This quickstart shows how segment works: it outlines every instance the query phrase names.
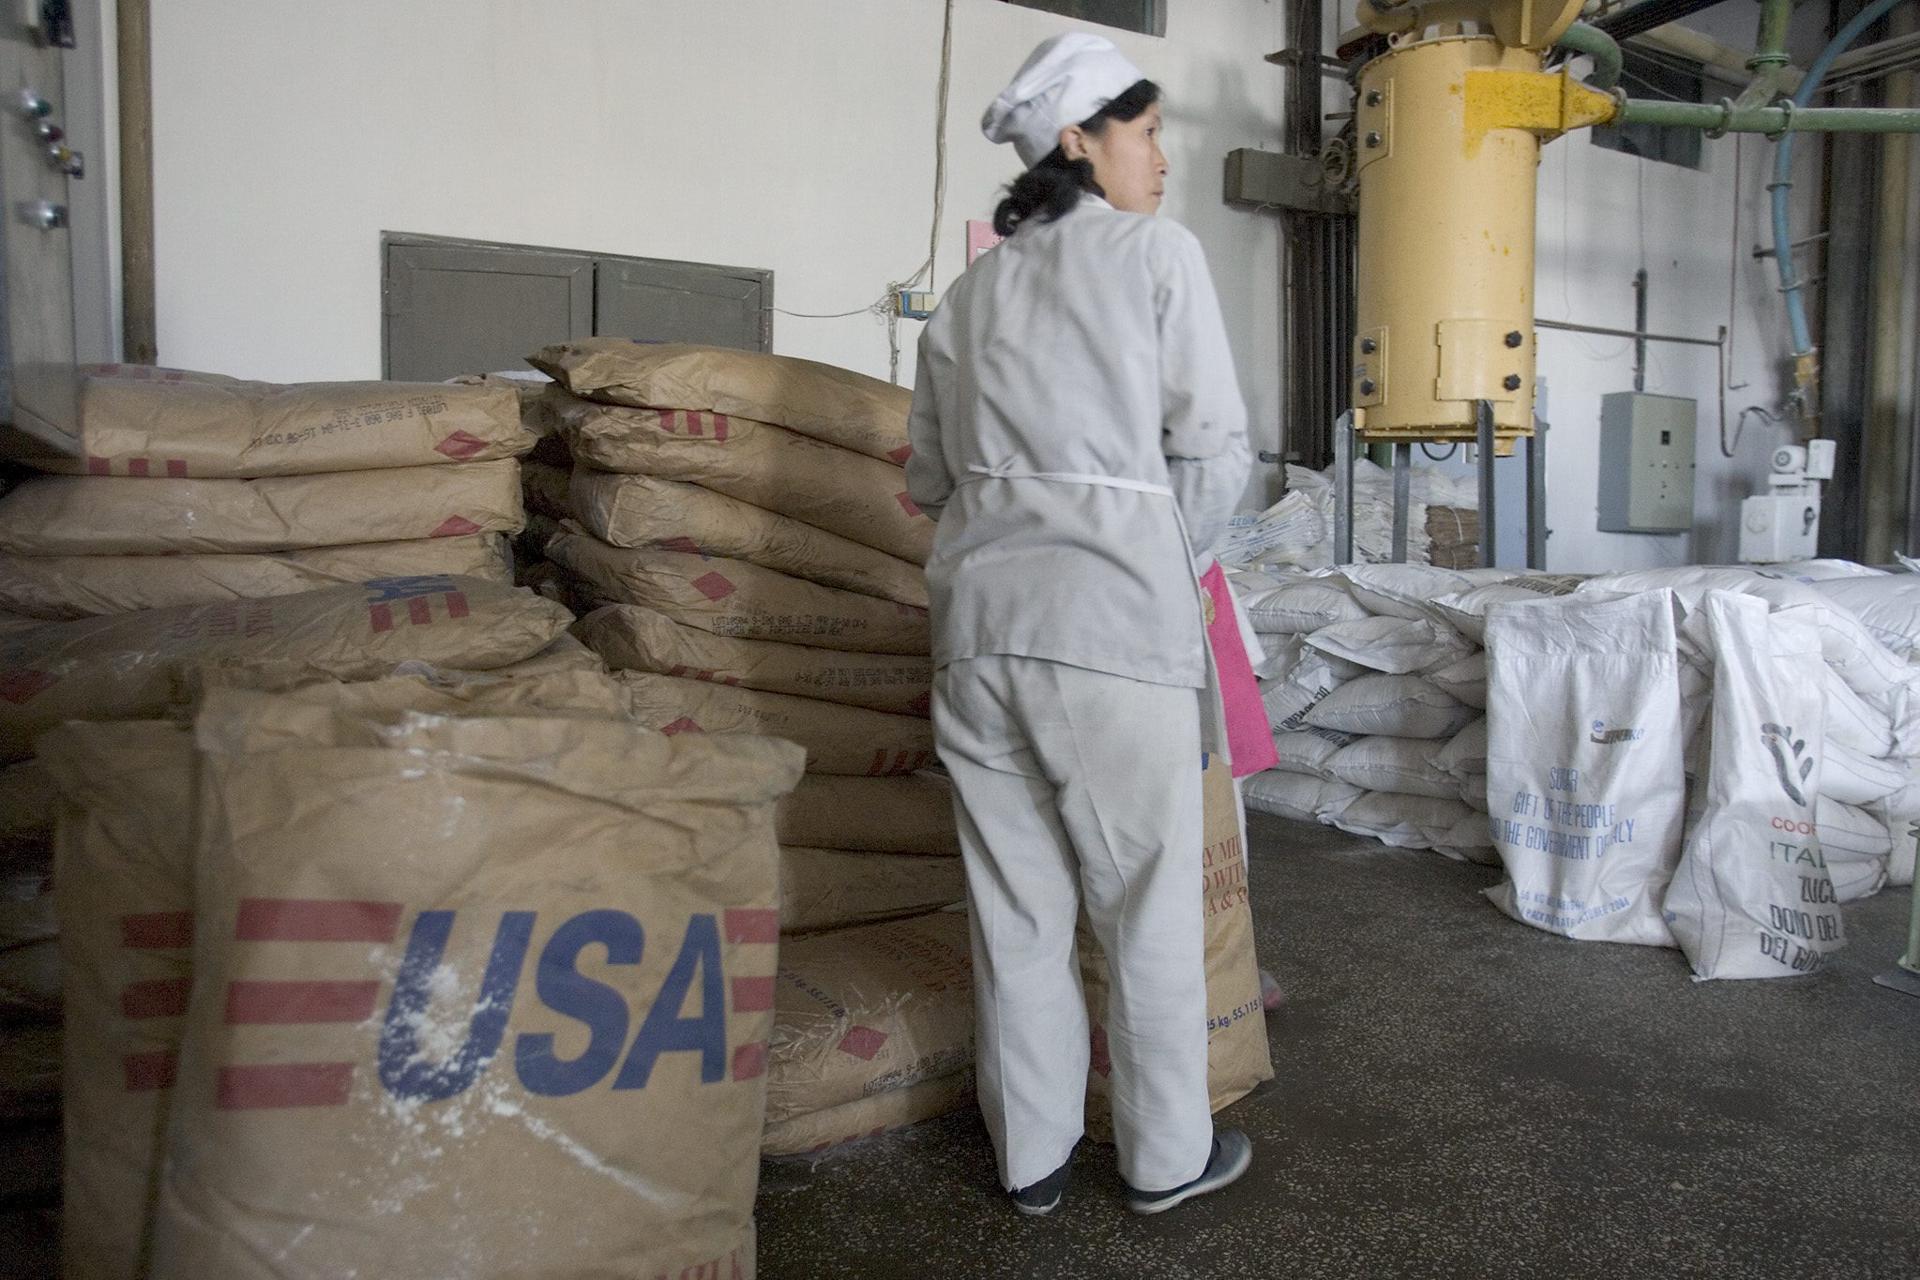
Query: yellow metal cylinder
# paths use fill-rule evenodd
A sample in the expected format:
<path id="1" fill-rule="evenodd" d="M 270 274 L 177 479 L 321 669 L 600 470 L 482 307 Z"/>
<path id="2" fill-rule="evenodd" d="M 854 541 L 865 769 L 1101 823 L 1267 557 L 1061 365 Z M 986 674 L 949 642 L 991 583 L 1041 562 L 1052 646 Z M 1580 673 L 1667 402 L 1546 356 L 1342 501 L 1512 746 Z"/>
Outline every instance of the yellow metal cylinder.
<path id="1" fill-rule="evenodd" d="M 1356 160 L 1359 182 L 1356 329 L 1351 392 L 1357 426 L 1367 441 L 1475 439 L 1475 401 L 1492 402 L 1499 454 L 1510 453 L 1515 439 L 1531 434 L 1534 381 L 1533 277 L 1538 135 L 1521 128 L 1498 126 L 1480 96 L 1469 106 L 1468 72 L 1483 70 L 1539 72 L 1541 54 L 1505 46 L 1490 36 L 1457 36 L 1412 43 L 1374 60 L 1362 71 L 1356 121 Z"/>

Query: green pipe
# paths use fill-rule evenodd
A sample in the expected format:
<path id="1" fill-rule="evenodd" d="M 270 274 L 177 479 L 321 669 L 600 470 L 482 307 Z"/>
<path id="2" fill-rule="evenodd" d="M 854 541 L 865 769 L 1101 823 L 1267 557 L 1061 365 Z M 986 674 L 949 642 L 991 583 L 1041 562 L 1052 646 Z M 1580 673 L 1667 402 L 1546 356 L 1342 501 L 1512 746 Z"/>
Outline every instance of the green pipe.
<path id="1" fill-rule="evenodd" d="M 1594 58 L 1594 70 L 1587 83 L 1596 89 L 1609 90 L 1618 84 L 1623 68 L 1623 55 L 1616 41 L 1599 28 L 1583 22 L 1574 22 L 1556 42 L 1556 47 L 1567 49 L 1577 54 L 1584 54 Z"/>
<path id="2" fill-rule="evenodd" d="M 1790 132 L 1920 133 L 1920 108 L 1885 109 L 1861 108 L 1795 108 L 1791 106 L 1738 108 L 1726 100 L 1718 104 L 1689 103 L 1663 100 L 1621 98 L 1616 116 L 1606 123 L 1618 125 L 1640 123 L 1668 126 L 1702 128 L 1716 133 L 1735 132 L 1778 135 Z"/>
<path id="3" fill-rule="evenodd" d="M 1756 50 L 1746 63 L 1748 70 L 1759 71 L 1767 68 L 1785 66 L 1789 60 L 1785 48 L 1794 0 L 1763 0 Z"/>

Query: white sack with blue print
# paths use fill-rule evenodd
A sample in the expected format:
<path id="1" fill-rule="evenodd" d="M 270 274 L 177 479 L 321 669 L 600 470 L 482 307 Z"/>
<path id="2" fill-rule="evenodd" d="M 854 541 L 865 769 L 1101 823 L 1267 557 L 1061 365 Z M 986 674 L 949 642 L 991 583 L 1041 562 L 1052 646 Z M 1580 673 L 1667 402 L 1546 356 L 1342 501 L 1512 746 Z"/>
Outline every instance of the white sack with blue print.
<path id="1" fill-rule="evenodd" d="M 1682 715 L 1673 607 L 1668 592 L 1658 591 L 1601 603 L 1579 597 L 1495 606 L 1488 614 L 1488 806 L 1494 843 L 1509 879 L 1486 893 L 1510 917 L 1543 930 L 1576 939 L 1670 946 L 1674 942 L 1661 913 L 1661 902 L 1680 851 L 1684 802 Z"/>
<path id="2" fill-rule="evenodd" d="M 1666 914 L 1673 933 L 1698 978 L 1765 978 L 1814 972 L 1845 940 L 1836 891 L 1821 848 L 1817 815 L 1824 750 L 1824 700 L 1822 640 L 1816 617 L 1803 609 L 1771 614 L 1765 600 L 1717 590 L 1706 593 L 1702 607 L 1713 655 L 1713 701 L 1705 795 L 1665 899 Z"/>

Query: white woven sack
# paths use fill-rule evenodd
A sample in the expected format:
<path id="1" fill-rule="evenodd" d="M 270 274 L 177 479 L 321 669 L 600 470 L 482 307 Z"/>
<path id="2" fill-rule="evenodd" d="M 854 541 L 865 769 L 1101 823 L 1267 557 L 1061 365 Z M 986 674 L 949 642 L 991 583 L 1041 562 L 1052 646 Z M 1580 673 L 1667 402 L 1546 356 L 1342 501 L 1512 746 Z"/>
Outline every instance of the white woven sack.
<path id="1" fill-rule="evenodd" d="M 1368 669 L 1389 674 L 1413 674 L 1448 665 L 1469 653 L 1472 646 L 1453 630 L 1424 619 L 1377 616 L 1329 625 L 1305 637 L 1305 646 L 1318 653 L 1351 662 Z"/>
<path id="2" fill-rule="evenodd" d="M 1486 616 L 1489 609 L 1499 604 L 1524 603 L 1571 594 L 1585 579 L 1584 575 L 1527 574 L 1508 577 L 1503 581 L 1470 587 L 1439 596 L 1431 602 L 1431 610 L 1457 630 L 1477 644 L 1484 644 Z"/>
<path id="3" fill-rule="evenodd" d="M 1489 739 L 1489 727 L 1487 718 L 1483 716 L 1464 728 L 1434 754 L 1433 759 L 1436 766 L 1455 780 L 1463 790 L 1470 783 L 1477 784 L 1484 792 L 1487 769 L 1487 751 Z"/>
<path id="4" fill-rule="evenodd" d="M 1825 691 L 1827 736 L 1862 756 L 1874 759 L 1885 759 L 1896 751 L 1897 743 L 1892 723 L 1886 715 L 1870 706 L 1835 672 L 1829 668 L 1819 676 Z"/>
<path id="5" fill-rule="evenodd" d="M 1283 677 L 1261 683 L 1261 696 L 1271 727 L 1276 733 L 1293 731 L 1305 725 L 1310 714 L 1317 705 L 1349 681 L 1355 668 L 1339 659 L 1334 659 L 1310 651 Z"/>
<path id="6" fill-rule="evenodd" d="M 1488 815 L 1480 812 L 1470 812 L 1467 817 L 1456 823 L 1434 850 L 1452 860 L 1497 867 L 1501 865 L 1499 855 L 1493 847 Z"/>
<path id="7" fill-rule="evenodd" d="M 1823 595 L 1850 610 L 1878 640 L 1897 655 L 1912 660 L 1920 650 L 1920 575 L 1906 573 L 1834 578 L 1815 582 L 1814 587 Z"/>
<path id="8" fill-rule="evenodd" d="M 1574 596 L 1539 604 L 1497 606 L 1488 617 L 1489 701 L 1488 802 L 1501 832 L 1495 842 L 1509 878 L 1486 895 L 1515 920 L 1573 939 L 1673 945 L 1659 905 L 1680 850 L 1683 817 L 1681 715 L 1672 603 L 1665 592 L 1652 592 L 1600 603 Z"/>
<path id="9" fill-rule="evenodd" d="M 1433 849 L 1442 846 L 1457 825 L 1471 818 L 1471 811 L 1459 800 L 1385 793 L 1363 794 L 1332 821 L 1341 830 L 1378 839 L 1389 845 L 1406 848 Z"/>
<path id="10" fill-rule="evenodd" d="M 1664 900 L 1667 919 L 1674 936 L 1700 979 L 1777 977 L 1814 972 L 1846 940 L 1815 817 L 1823 749 L 1824 704 L 1816 675 L 1823 661 L 1818 632 L 1811 618 L 1769 613 L 1766 602 L 1738 592 L 1708 591 L 1701 601 L 1715 653 L 1710 765 L 1703 802 Z"/>
<path id="11" fill-rule="evenodd" d="M 1328 762 L 1344 748 L 1355 740 L 1351 736 L 1327 731 L 1310 729 L 1275 734 L 1273 739 L 1276 751 L 1278 769 L 1333 780 L 1333 775 L 1327 771 Z"/>
<path id="12" fill-rule="evenodd" d="M 1260 633 L 1258 637 L 1259 649 L 1248 656 L 1253 660 L 1253 672 L 1256 678 L 1263 681 L 1282 677 L 1301 661 L 1304 651 L 1304 638 L 1298 635 L 1279 633 Z"/>
<path id="13" fill-rule="evenodd" d="M 1325 763 L 1326 774 L 1363 790 L 1458 800 L 1460 792 L 1460 781 L 1436 765 L 1434 758 L 1439 743 L 1429 740 L 1373 736 L 1360 738 L 1334 755 Z"/>
<path id="14" fill-rule="evenodd" d="M 1435 685 L 1466 706 L 1484 710 L 1487 702 L 1487 663 L 1484 651 L 1476 650 L 1463 658 L 1425 674 Z"/>
<path id="15" fill-rule="evenodd" d="M 1435 739 L 1452 737 L 1478 714 L 1420 676 L 1375 674 L 1361 677 L 1341 685 L 1308 711 L 1303 721 L 1308 726 L 1355 734 Z"/>
<path id="16" fill-rule="evenodd" d="M 1825 860 L 1830 866 L 1840 863 L 1887 860 L 1892 854 L 1895 842 L 1886 820 L 1868 808 L 1840 802 L 1823 795 L 1817 800 L 1814 811 L 1820 846 Z"/>
<path id="17" fill-rule="evenodd" d="M 1260 772 L 1242 780 L 1242 793 L 1246 806 L 1252 810 L 1297 821 L 1330 823 L 1363 794 L 1361 790 L 1346 783 L 1277 769 Z"/>
<path id="18" fill-rule="evenodd" d="M 1906 785 L 1910 779 L 1907 769 L 1897 762 L 1871 758 L 1836 740 L 1830 733 L 1826 743 L 1826 755 L 1822 767 L 1822 801 L 1834 801 L 1849 805 L 1864 806 L 1883 800 Z"/>
<path id="19" fill-rule="evenodd" d="M 1335 578 L 1302 578 L 1269 590 L 1252 592 L 1244 603 L 1256 631 L 1263 633 L 1306 634 L 1334 623 L 1368 616 L 1368 610 L 1357 602 L 1342 582 Z"/>
<path id="20" fill-rule="evenodd" d="M 1416 619 L 1435 617 L 1429 603 L 1439 597 L 1510 576 L 1510 571 L 1463 571 L 1411 564 L 1346 565 L 1340 571 L 1355 599 L 1371 614 Z"/>

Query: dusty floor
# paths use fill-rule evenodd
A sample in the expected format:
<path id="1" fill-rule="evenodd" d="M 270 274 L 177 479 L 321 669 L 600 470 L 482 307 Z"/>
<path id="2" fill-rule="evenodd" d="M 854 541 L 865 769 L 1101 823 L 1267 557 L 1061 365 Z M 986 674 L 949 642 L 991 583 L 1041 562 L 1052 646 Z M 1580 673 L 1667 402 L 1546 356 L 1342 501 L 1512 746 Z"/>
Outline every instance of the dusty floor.
<path id="1" fill-rule="evenodd" d="M 1020 1218 L 994 1185 L 990 1150 L 977 1117 L 961 1114 L 881 1138 L 818 1163 L 768 1162 L 758 1212 L 764 1280 L 913 1276 L 1086 1278 L 1503 1276 L 1800 1277 L 1920 1277 L 1920 1001 L 1872 985 L 1903 944 L 1908 893 L 1894 890 L 1846 909 L 1851 943 L 1819 976 L 1772 982 L 1694 984 L 1678 952 L 1563 941 L 1507 921 L 1478 895 L 1498 874 L 1312 827 L 1254 818 L 1253 877 L 1260 952 L 1290 996 L 1270 1021 L 1278 1078 L 1222 1117 L 1252 1133 L 1257 1162 L 1239 1185 L 1155 1219 L 1137 1219 L 1123 1208 L 1111 1150 L 1083 1145 L 1066 1205 L 1049 1219 Z M 0 1099 L 0 1278 L 55 1275 L 58 1131 L 44 1080 Z M 0 1051 L 33 1056 L 32 1038 L 8 1027 Z"/>

